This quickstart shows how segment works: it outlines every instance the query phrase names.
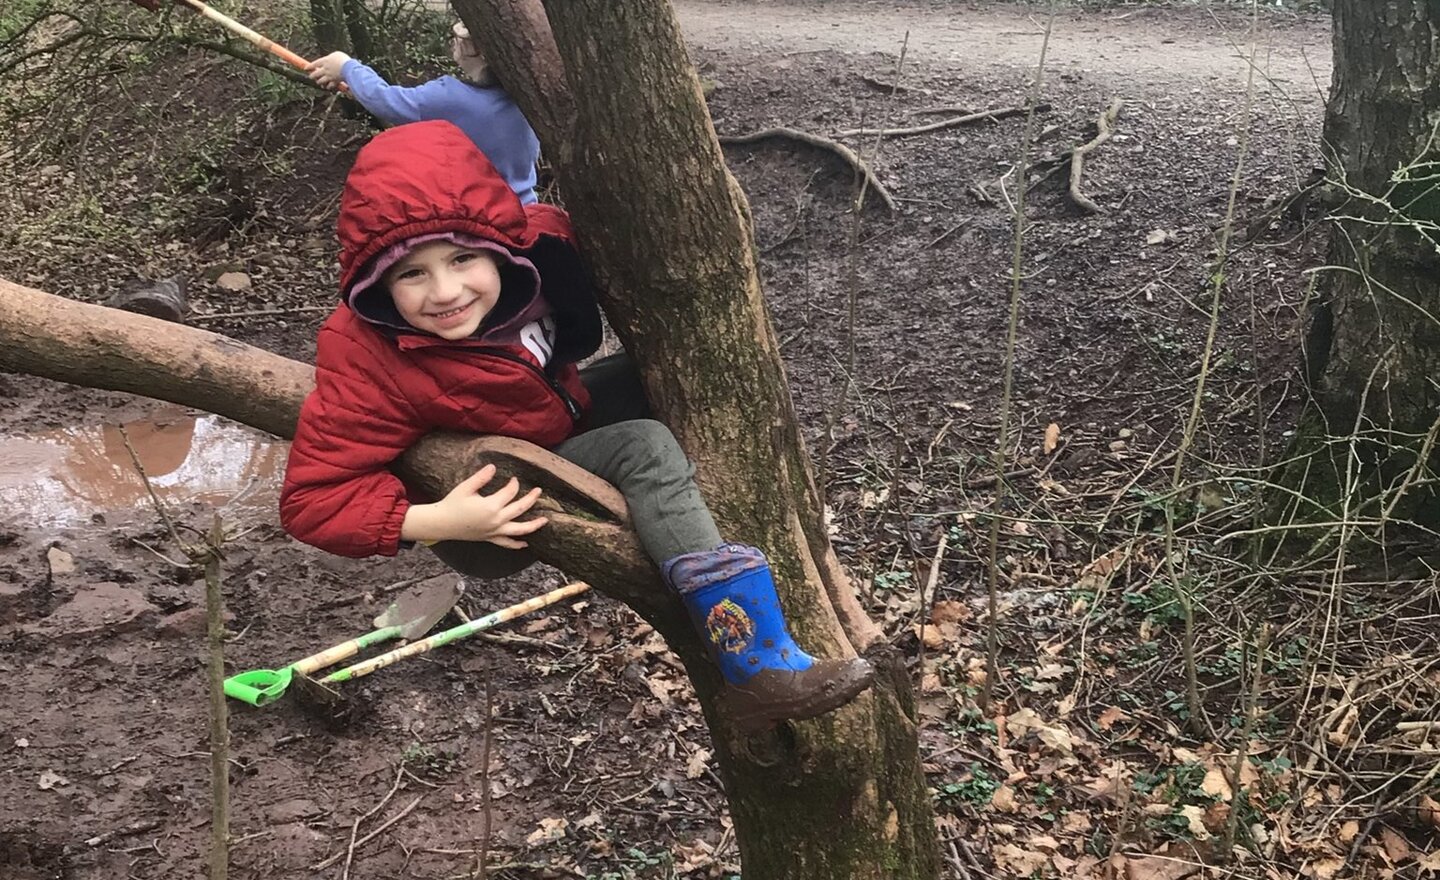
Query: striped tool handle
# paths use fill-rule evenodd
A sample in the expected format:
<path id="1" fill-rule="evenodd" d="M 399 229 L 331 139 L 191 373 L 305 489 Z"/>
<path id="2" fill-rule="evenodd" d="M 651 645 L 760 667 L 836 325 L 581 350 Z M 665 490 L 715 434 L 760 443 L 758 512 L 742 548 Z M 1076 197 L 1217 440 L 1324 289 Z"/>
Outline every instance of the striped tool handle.
<path id="1" fill-rule="evenodd" d="M 406 658 L 467 637 L 547 606 L 584 593 L 592 587 L 586 582 L 575 582 L 542 595 L 503 609 L 337 671 L 323 678 L 324 683 L 338 683 L 362 677 Z"/>

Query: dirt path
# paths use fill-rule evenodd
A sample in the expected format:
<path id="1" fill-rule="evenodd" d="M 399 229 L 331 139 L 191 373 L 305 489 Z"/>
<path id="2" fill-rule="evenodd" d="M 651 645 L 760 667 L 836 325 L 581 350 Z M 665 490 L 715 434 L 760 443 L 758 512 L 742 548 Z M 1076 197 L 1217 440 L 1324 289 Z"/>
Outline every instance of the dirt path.
<path id="1" fill-rule="evenodd" d="M 896 55 L 909 32 L 907 58 L 920 63 L 979 71 L 992 67 L 1033 67 L 1043 36 L 1043 10 L 1014 7 L 960 9 L 932 3 L 800 3 L 723 0 L 680 0 L 676 3 L 687 38 L 700 47 L 760 54 L 831 50 L 851 54 L 878 52 Z M 1232 45 L 1244 45 L 1246 21 L 1232 15 L 1220 22 L 1204 14 L 1169 9 L 1090 12 L 1066 10 L 1058 16 L 1049 48 L 1050 70 L 1127 83 L 1143 82 L 1193 86 L 1227 78 L 1243 83 L 1242 55 Z M 1328 86 L 1331 64 L 1328 23 L 1316 17 L 1300 19 L 1265 18 L 1261 38 L 1261 70 L 1298 100 L 1318 100 L 1317 83 Z"/>

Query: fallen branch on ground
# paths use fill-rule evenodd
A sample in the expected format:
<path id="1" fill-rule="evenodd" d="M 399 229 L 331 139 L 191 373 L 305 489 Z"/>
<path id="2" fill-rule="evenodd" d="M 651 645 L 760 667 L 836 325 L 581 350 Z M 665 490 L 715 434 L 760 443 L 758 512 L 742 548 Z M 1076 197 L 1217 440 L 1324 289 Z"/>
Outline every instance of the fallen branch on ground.
<path id="1" fill-rule="evenodd" d="M 994 110 L 977 112 L 916 127 L 892 129 L 855 129 L 838 132 L 835 137 L 847 137 L 876 135 L 882 137 L 894 137 L 915 135 L 985 120 L 998 120 L 1026 114 L 1031 109 L 1024 107 L 1013 107 Z M 1048 112 L 1053 108 L 1047 103 L 1034 105 L 1034 111 L 1038 113 Z"/>
<path id="2" fill-rule="evenodd" d="M 864 176 L 869 186 L 893 213 L 897 208 L 894 199 L 872 171 L 854 151 L 834 140 L 795 129 L 784 127 L 775 127 L 743 135 L 718 136 L 720 144 L 748 144 L 771 138 L 786 138 L 798 141 L 827 150 L 839 156 Z"/>
<path id="3" fill-rule="evenodd" d="M 1096 122 L 1098 130 L 1096 137 L 1089 142 L 1074 149 L 1071 158 L 1069 194 L 1073 202 L 1088 213 L 1103 213 L 1103 209 L 1080 190 L 1085 156 L 1111 138 L 1113 134 L 1113 126 L 1123 106 L 1123 101 L 1117 97 L 1112 100 L 1106 109 L 1097 118 Z"/>

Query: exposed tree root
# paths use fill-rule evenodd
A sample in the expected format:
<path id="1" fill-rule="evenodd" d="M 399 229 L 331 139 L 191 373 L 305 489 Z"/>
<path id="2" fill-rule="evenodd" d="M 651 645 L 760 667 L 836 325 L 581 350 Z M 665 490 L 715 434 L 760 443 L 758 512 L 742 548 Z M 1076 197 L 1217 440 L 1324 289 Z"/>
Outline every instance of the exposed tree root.
<path id="1" fill-rule="evenodd" d="M 723 144 L 743 144 L 752 143 L 771 138 L 785 138 L 798 141 L 827 150 L 839 156 L 864 176 L 868 182 L 868 187 L 876 193 L 890 211 L 894 212 L 897 207 L 892 196 L 864 161 L 852 150 L 839 142 L 825 137 L 786 127 L 775 127 L 743 135 L 719 136 L 718 141 Z"/>

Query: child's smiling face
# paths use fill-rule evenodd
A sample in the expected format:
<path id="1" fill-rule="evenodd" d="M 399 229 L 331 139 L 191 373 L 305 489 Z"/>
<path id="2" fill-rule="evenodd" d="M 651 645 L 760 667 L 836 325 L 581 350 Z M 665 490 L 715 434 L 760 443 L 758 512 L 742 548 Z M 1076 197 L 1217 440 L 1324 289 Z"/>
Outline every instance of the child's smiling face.
<path id="1" fill-rule="evenodd" d="M 401 317 L 414 328 L 450 340 L 459 340 L 473 335 L 498 300 L 501 283 L 496 255 L 484 249 L 468 248 L 446 241 L 434 241 L 419 246 L 386 270 L 383 280 Z"/>

